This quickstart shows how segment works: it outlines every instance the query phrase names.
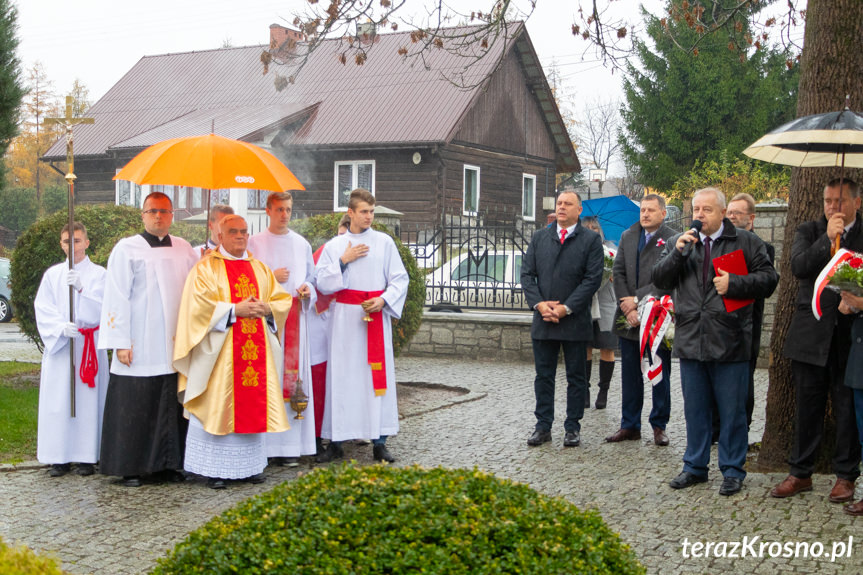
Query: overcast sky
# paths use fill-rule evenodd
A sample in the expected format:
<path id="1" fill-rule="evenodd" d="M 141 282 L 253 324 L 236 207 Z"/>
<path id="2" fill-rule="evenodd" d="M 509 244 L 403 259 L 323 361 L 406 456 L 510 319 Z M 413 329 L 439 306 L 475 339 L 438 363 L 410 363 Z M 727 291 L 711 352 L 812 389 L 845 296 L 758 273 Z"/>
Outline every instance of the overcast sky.
<path id="1" fill-rule="evenodd" d="M 89 90 L 94 103 L 143 56 L 185 51 L 215 49 L 227 41 L 233 46 L 266 44 L 269 40 L 269 25 L 273 23 L 289 24 L 295 12 L 305 4 L 305 0 L 151 0 L 141 2 L 119 0 L 16 0 L 19 12 L 19 56 L 26 71 L 37 61 L 41 62 L 58 95 L 67 93 L 77 77 Z M 588 102 L 620 99 L 620 76 L 604 68 L 592 51 L 585 52 L 585 42 L 572 36 L 570 30 L 578 4 L 575 0 L 538 0 L 536 11 L 528 21 L 528 32 L 546 71 L 555 62 L 564 81 L 564 90 L 573 113 L 583 109 Z M 623 0 L 617 4 L 637 15 L 639 1 Z M 485 0 L 477 0 L 477 8 L 489 3 Z"/>

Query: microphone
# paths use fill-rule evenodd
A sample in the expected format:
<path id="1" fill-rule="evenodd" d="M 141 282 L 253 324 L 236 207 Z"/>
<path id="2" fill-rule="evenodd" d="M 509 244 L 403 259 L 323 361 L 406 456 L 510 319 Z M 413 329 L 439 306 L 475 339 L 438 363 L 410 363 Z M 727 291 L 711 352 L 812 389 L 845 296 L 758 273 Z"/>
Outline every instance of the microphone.
<path id="1" fill-rule="evenodd" d="M 683 257 L 688 257 L 692 251 L 694 244 L 698 242 L 696 240 L 685 245 L 681 253 Z M 701 231 L 703 223 L 699 220 L 693 220 L 691 224 L 690 230 L 693 230 L 697 233 Z"/>

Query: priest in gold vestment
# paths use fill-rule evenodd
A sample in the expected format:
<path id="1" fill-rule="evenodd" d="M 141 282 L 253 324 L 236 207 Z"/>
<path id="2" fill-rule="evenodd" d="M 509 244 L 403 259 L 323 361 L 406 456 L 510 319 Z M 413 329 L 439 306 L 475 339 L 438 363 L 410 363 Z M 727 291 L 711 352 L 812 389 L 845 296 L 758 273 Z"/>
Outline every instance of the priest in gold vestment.
<path id="1" fill-rule="evenodd" d="M 243 479 L 254 482 L 264 481 L 262 473 L 267 463 L 263 433 L 284 431 L 290 428 L 283 401 L 282 376 L 283 357 L 279 342 L 291 304 L 291 296 L 281 288 L 270 269 L 247 253 L 248 232 L 245 220 L 239 216 L 227 216 L 221 222 L 220 247 L 203 258 L 190 272 L 183 291 L 174 349 L 174 366 L 180 374 L 178 382 L 179 398 L 190 421 L 186 445 L 185 470 L 208 478 L 210 488 L 224 488 L 229 480 Z"/>

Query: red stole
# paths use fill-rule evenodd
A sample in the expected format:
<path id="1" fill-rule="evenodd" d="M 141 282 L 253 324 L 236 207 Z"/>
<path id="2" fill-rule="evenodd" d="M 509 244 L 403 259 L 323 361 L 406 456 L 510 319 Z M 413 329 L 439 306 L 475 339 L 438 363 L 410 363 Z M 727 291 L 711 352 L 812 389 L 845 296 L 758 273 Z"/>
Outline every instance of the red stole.
<path id="1" fill-rule="evenodd" d="M 232 327 L 233 358 L 234 433 L 259 433 L 267 431 L 267 362 L 265 325 L 263 319 L 237 318 Z M 253 266 L 246 260 L 230 260 L 224 259 L 230 291 L 231 303 L 237 303 L 251 296 L 258 297 L 259 292 Z"/>
<path id="2" fill-rule="evenodd" d="M 82 354 L 81 364 L 79 368 L 79 375 L 82 382 L 92 388 L 95 387 L 95 378 L 98 373 L 98 361 L 94 338 L 95 331 L 99 330 L 99 325 L 88 328 L 79 328 L 78 330 L 84 337 L 84 344 Z"/>
<path id="3" fill-rule="evenodd" d="M 301 302 L 298 297 L 294 297 L 292 301 L 292 305 L 286 321 L 284 336 L 284 364 L 283 387 L 283 398 L 286 400 L 290 399 L 292 392 L 298 379 L 299 367 L 300 329 L 300 322 Z"/>
<path id="4" fill-rule="evenodd" d="M 374 393 L 377 397 L 385 394 L 387 390 L 383 315 L 381 311 L 369 314 L 371 320 L 367 322 L 367 348 L 368 362 L 371 368 Z M 381 295 L 383 290 L 370 292 L 355 290 L 345 289 L 334 294 L 337 302 L 352 305 L 359 305 L 365 301 Z"/>

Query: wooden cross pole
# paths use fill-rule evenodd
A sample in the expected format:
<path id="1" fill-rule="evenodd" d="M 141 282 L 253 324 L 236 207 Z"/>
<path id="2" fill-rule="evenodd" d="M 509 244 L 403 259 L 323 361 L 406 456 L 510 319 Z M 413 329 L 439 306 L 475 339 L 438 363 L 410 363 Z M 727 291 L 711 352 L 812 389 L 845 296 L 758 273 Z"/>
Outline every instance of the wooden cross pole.
<path id="1" fill-rule="evenodd" d="M 67 173 L 65 177 L 68 184 L 68 265 L 70 270 L 74 269 L 75 244 L 74 239 L 74 182 L 76 178 L 74 171 L 73 136 L 73 126 L 79 124 L 95 124 L 95 118 L 73 117 L 74 100 L 73 96 L 66 96 L 66 112 L 64 117 L 52 118 L 45 118 L 43 125 L 47 126 L 54 125 L 60 125 L 65 127 L 65 132 L 67 152 Z M 76 379 L 74 340 L 70 340 L 70 409 L 71 417 L 76 417 L 75 385 Z M 74 287 L 69 285 L 69 321 L 74 323 Z"/>

